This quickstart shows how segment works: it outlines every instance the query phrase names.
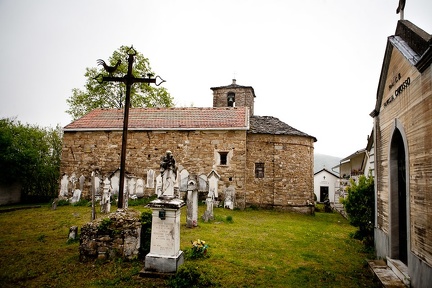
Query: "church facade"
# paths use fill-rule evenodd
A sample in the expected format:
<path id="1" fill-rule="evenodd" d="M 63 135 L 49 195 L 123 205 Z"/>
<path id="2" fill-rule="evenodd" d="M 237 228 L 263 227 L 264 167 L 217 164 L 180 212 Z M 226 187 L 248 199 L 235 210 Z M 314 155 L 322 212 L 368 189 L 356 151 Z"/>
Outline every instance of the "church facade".
<path id="1" fill-rule="evenodd" d="M 375 173 L 375 246 L 378 257 L 389 261 L 396 260 L 405 267 L 411 282 L 411 287 L 430 287 L 432 280 L 432 143 L 432 36 L 407 20 L 399 20 L 395 34 L 388 38 L 377 94 L 376 106 L 371 115 L 374 119 Z"/>
<path id="2" fill-rule="evenodd" d="M 149 170 L 159 173 L 160 158 L 168 149 L 172 152 L 178 166 L 194 175 L 209 175 L 213 170 L 220 178 L 218 182 L 219 200 L 223 201 L 225 189 L 235 190 L 235 207 L 242 208 L 251 206 L 268 207 L 304 213 L 313 213 L 313 159 L 315 138 L 292 127 L 272 116 L 253 116 L 255 93 L 253 87 L 237 85 L 234 79 L 231 85 L 213 88 L 213 107 L 199 108 L 130 108 L 126 165 L 126 171 L 131 175 L 147 180 Z M 120 109 L 95 109 L 88 114 L 64 127 L 61 174 L 84 176 L 89 179 L 92 172 L 96 170 L 104 177 L 109 177 L 120 165 L 121 142 L 124 110 Z M 155 194 L 153 186 L 148 184 L 144 194 L 148 196 Z M 87 180 L 83 190 L 83 195 L 89 197 L 90 185 Z"/>

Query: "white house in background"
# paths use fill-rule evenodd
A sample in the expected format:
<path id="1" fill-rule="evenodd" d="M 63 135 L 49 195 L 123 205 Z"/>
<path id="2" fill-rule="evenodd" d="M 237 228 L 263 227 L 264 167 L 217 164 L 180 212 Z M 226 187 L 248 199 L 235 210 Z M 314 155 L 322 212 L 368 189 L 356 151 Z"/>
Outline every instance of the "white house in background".
<path id="1" fill-rule="evenodd" d="M 324 168 L 314 174 L 314 193 L 318 202 L 323 202 L 327 197 L 331 202 L 335 202 L 335 191 L 338 184 L 339 179 L 338 175 Z"/>

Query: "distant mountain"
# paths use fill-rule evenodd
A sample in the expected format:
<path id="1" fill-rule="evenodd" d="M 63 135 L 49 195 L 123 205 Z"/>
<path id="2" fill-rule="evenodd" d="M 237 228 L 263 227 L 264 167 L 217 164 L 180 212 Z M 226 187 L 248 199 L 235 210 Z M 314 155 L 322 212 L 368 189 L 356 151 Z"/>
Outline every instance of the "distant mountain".
<path id="1" fill-rule="evenodd" d="M 332 167 L 334 167 L 340 164 L 341 157 L 337 157 L 328 155 L 315 153 L 314 156 L 314 173 L 318 172 L 324 168 L 332 172 L 339 171 L 338 169 L 332 170 Z"/>

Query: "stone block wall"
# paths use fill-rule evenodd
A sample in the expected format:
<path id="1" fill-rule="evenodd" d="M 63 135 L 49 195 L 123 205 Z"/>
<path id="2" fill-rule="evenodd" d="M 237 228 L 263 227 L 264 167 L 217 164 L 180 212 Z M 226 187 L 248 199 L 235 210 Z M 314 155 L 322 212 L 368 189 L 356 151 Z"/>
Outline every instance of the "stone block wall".
<path id="1" fill-rule="evenodd" d="M 290 210 L 307 213 L 312 212 L 309 203 L 313 202 L 313 139 L 309 137 L 278 135 L 256 134 L 249 134 L 247 142 L 247 170 L 246 205 L 256 205 L 262 207 L 273 207 L 285 210 Z M 264 163 L 264 178 L 257 178 L 255 174 L 255 167 L 256 163 Z"/>
<path id="2" fill-rule="evenodd" d="M 96 260 L 94 259 L 105 260 L 119 258 L 132 260 L 138 258 L 141 239 L 141 230 L 140 213 L 132 210 L 124 211 L 121 210 L 110 214 L 104 218 L 100 218 L 86 224 L 81 228 L 79 252 L 80 252 L 80 261 Z"/>
<path id="3" fill-rule="evenodd" d="M 232 86 L 234 87 L 223 87 L 213 88 L 213 107 L 227 107 L 227 99 L 228 93 L 235 93 L 235 107 L 249 107 L 251 117 L 254 113 L 254 99 L 255 97 L 253 88 L 251 87 L 238 86 L 238 87 Z"/>
<path id="4" fill-rule="evenodd" d="M 171 150 L 178 166 L 182 166 L 191 173 L 197 175 L 210 173 L 214 168 L 221 177 L 219 191 L 224 191 L 227 186 L 234 185 L 237 191 L 245 190 L 246 136 L 246 130 L 221 130 L 215 131 L 204 130 L 202 131 L 130 131 L 128 135 L 128 142 L 126 164 L 126 171 L 146 181 L 148 169 L 152 169 L 159 175 L 160 158 L 165 154 L 166 150 Z M 81 197 L 89 198 L 91 189 L 90 180 L 91 172 L 97 168 L 103 178 L 119 168 L 121 149 L 121 131 L 66 132 L 63 137 L 63 143 L 61 173 L 83 175 L 87 178 Z M 219 152 L 228 152 L 228 165 L 220 165 Z M 146 188 L 145 195 L 149 196 L 154 194 L 155 190 Z"/>
<path id="5" fill-rule="evenodd" d="M 197 130 L 195 131 L 130 131 L 128 135 L 128 143 L 126 165 L 127 172 L 145 180 L 149 169 L 159 172 L 160 158 L 164 155 L 166 150 L 171 150 L 176 160 L 177 165 L 186 168 L 189 173 L 197 175 L 203 174 L 207 175 L 214 169 L 220 176 L 218 184 L 219 198 L 223 199 L 225 189 L 230 186 L 235 188 L 236 207 L 242 208 L 252 205 L 263 207 L 275 207 L 286 210 L 300 210 L 309 213 L 308 201 L 313 201 L 313 138 L 287 135 L 253 134 L 248 134 L 243 130 Z M 98 169 L 102 177 L 107 176 L 118 168 L 120 164 L 121 142 L 121 131 L 94 131 L 92 132 L 64 132 L 61 173 L 83 175 L 88 179 L 82 193 L 82 197 L 90 199 L 90 176 L 92 171 Z M 264 163 L 265 178 L 255 178 L 255 163 Z M 222 166 L 220 162 L 220 152 L 227 153 L 227 163 Z M 149 196 L 155 193 L 154 189 L 146 188 L 145 195 Z"/>

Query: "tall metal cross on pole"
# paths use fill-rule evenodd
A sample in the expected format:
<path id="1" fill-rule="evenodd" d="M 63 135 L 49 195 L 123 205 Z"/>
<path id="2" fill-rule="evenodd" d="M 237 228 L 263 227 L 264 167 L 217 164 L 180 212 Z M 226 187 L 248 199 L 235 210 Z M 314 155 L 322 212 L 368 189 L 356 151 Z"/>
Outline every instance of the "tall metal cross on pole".
<path id="1" fill-rule="evenodd" d="M 161 77 L 157 76 L 154 78 L 145 78 L 138 78 L 134 77 L 132 72 L 134 59 L 136 52 L 132 45 L 128 53 L 128 70 L 126 75 L 122 77 L 115 77 L 111 76 L 111 73 L 115 72 L 120 62 L 119 60 L 115 66 L 107 66 L 103 60 L 98 60 L 98 64 L 103 65 L 105 70 L 110 73 L 110 77 L 104 76 L 102 78 L 102 82 L 107 81 L 119 82 L 123 82 L 126 86 L 126 96 L 124 110 L 124 120 L 123 125 L 122 144 L 121 154 L 120 173 L 120 177 L 118 203 L 118 208 L 123 208 L 124 183 L 125 179 L 125 169 L 126 155 L 127 139 L 128 125 L 130 102 L 130 93 L 132 84 L 137 83 L 155 83 L 157 87 L 165 81 Z"/>

